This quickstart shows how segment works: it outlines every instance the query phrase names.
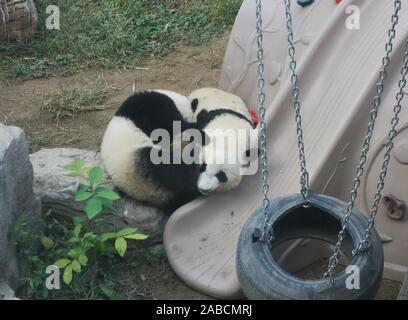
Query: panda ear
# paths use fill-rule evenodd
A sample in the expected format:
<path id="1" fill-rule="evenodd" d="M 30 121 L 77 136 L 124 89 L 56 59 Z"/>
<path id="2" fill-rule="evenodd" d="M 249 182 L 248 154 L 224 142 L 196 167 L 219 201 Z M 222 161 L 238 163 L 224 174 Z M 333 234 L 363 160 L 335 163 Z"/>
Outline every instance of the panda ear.
<path id="1" fill-rule="evenodd" d="M 192 100 L 191 105 L 191 106 L 193 113 L 195 113 L 197 109 L 198 105 L 199 102 L 197 98 L 196 98 Z"/>
<path id="2" fill-rule="evenodd" d="M 202 129 L 204 125 L 208 122 L 209 113 L 208 110 L 202 109 L 197 115 L 197 123 L 198 127 Z"/>

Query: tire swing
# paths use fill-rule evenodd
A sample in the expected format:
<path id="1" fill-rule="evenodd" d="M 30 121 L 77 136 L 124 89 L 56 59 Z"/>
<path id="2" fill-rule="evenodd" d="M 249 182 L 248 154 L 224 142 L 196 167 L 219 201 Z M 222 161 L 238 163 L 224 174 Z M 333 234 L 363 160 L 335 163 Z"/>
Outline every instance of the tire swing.
<path id="1" fill-rule="evenodd" d="M 237 252 L 237 275 L 244 294 L 251 299 L 372 299 L 378 290 L 382 276 L 384 259 L 381 241 L 373 226 L 381 197 L 400 114 L 408 70 L 408 39 L 406 43 L 400 79 L 391 124 L 391 128 L 387 136 L 386 150 L 371 211 L 367 217 L 353 207 L 366 161 L 387 74 L 401 6 L 401 0 L 394 0 L 394 11 L 391 18 L 392 23 L 388 33 L 388 39 L 385 47 L 386 51 L 370 112 L 368 126 L 356 174 L 348 203 L 327 196 L 316 194 L 309 190 L 309 176 L 306 166 L 302 121 L 300 109 L 298 76 L 296 72 L 296 62 L 290 0 L 285 0 L 287 26 L 293 102 L 296 124 L 301 174 L 300 183 L 301 193 L 270 200 L 268 196 L 269 187 L 268 182 L 265 108 L 262 17 L 262 0 L 255 0 L 258 54 L 258 76 L 261 143 L 261 155 L 263 206 L 253 213 L 246 223 L 240 235 Z M 327 270 L 322 279 L 309 280 L 296 277 L 283 270 L 273 256 L 271 252 L 284 242 L 296 239 L 310 239 L 321 240 L 334 246 L 333 254 L 329 259 Z M 351 275 L 344 271 L 336 273 L 342 253 L 351 265 L 359 269 L 359 289 L 347 289 L 347 278 Z"/>

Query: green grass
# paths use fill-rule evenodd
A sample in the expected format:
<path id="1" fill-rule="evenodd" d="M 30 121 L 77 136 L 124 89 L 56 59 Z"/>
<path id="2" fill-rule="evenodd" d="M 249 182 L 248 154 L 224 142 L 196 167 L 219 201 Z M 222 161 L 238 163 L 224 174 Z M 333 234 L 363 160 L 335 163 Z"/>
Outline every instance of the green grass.
<path id="1" fill-rule="evenodd" d="M 222 34 L 226 27 L 233 23 L 242 0 L 86 0 L 34 0 L 39 14 L 38 32 L 34 40 L 28 43 L 0 43 L 0 74 L 6 78 L 26 79 L 43 77 L 56 72 L 63 75 L 75 73 L 80 69 L 99 68 L 131 68 L 138 65 L 144 57 L 169 53 L 178 44 L 200 45 Z M 45 8 L 51 4 L 59 6 L 61 14 L 61 30 L 46 30 L 45 25 Z"/>

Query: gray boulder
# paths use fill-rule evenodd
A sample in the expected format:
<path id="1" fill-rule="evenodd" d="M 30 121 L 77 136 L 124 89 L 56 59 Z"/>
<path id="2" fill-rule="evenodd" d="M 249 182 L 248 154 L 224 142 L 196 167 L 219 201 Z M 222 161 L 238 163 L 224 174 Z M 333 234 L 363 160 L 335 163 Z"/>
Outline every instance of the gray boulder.
<path id="1" fill-rule="evenodd" d="M 15 296 L 15 293 L 13 289 L 7 284 L 3 282 L 4 283 L 0 283 L 0 300 L 21 300 Z"/>
<path id="2" fill-rule="evenodd" d="M 408 300 L 408 272 L 405 277 L 404 281 L 400 290 L 399 297 L 398 295 L 398 300 Z"/>
<path id="3" fill-rule="evenodd" d="M 15 250 L 10 239 L 10 232 L 19 216 L 24 215 L 28 227 L 34 232 L 39 232 L 40 225 L 41 205 L 40 200 L 36 198 L 33 192 L 33 171 L 32 166 L 29 160 L 29 154 L 28 147 L 23 130 L 16 127 L 6 126 L 0 123 L 0 283 L 7 283 L 12 287 L 16 286 L 19 274 Z"/>
<path id="4" fill-rule="evenodd" d="M 60 148 L 54 149 L 43 149 L 35 153 L 30 155 L 34 170 L 34 193 L 41 198 L 44 210 L 52 209 L 54 213 L 72 217 L 73 216 L 83 215 L 83 204 L 74 201 L 75 193 L 80 179 L 66 176 L 68 172 L 63 166 L 70 164 L 76 160 L 81 159 L 86 162 L 86 166 L 101 165 L 101 160 L 98 152 L 80 149 Z M 168 215 L 160 209 L 143 205 L 131 198 L 123 197 L 116 202 L 114 209 L 109 211 L 103 216 L 108 229 L 116 229 L 128 226 L 133 226 L 138 228 L 145 233 L 149 235 L 149 239 L 142 244 L 149 244 L 161 242 L 164 227 Z"/>

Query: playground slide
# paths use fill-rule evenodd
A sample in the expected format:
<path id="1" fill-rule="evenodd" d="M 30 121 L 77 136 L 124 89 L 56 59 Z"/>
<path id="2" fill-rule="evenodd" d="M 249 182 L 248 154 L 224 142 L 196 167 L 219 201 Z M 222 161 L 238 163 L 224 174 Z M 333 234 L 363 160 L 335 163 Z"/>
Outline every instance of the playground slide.
<path id="1" fill-rule="evenodd" d="M 354 0 L 343 0 L 339 5 L 333 0 L 319 0 L 304 9 L 292 0 L 294 29 L 300 81 L 302 110 L 307 162 L 313 190 L 347 201 L 367 124 L 368 112 L 377 82 L 394 1 Z M 242 296 L 235 270 L 235 257 L 237 242 L 242 226 L 254 210 L 261 206 L 261 179 L 259 174 L 244 178 L 240 186 L 231 192 L 215 194 L 200 198 L 182 207 L 171 216 L 166 226 L 164 238 L 166 251 L 171 265 L 179 277 L 190 286 L 208 295 L 223 298 L 237 298 Z M 295 128 L 288 67 L 285 13 L 283 0 L 263 1 L 263 16 L 266 75 L 268 149 L 270 198 L 299 192 L 299 170 Z M 242 6 L 231 34 L 220 81 L 220 88 L 240 95 L 250 108 L 257 108 L 257 74 L 255 14 L 255 0 L 245 0 Z M 408 36 L 408 7 L 403 3 L 389 73 L 379 113 L 365 174 L 356 205 L 363 212 L 368 212 L 371 204 L 383 155 L 385 135 L 388 130 L 396 94 L 403 47 Z M 385 256 L 385 277 L 400 280 L 408 269 L 408 218 L 392 216 L 390 207 L 382 202 L 376 224 L 383 241 Z M 384 194 L 408 205 L 408 106 L 405 100 Z M 309 256 L 305 245 L 303 257 Z"/>

